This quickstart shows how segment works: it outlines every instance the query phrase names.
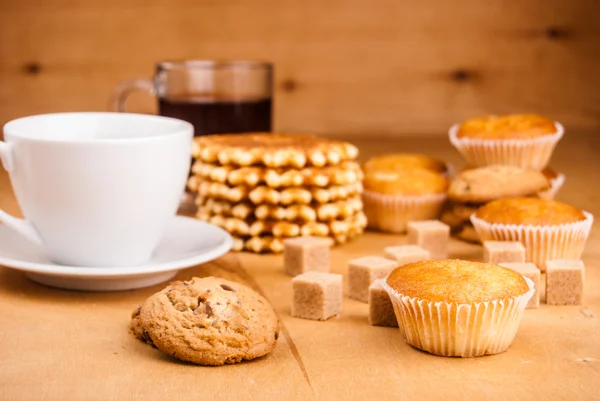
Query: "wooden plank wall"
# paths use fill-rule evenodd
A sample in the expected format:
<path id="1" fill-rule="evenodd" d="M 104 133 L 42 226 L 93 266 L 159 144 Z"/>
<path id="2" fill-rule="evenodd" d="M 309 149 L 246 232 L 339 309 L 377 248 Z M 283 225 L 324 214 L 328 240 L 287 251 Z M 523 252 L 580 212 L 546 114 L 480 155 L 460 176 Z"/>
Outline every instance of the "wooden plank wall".
<path id="1" fill-rule="evenodd" d="M 0 0 L 0 122 L 28 114 L 57 111 L 104 110 L 113 87 L 123 79 L 151 76 L 155 60 L 190 58 L 247 58 L 270 59 L 276 63 L 276 129 L 345 135 L 364 134 L 384 135 L 445 134 L 448 126 L 461 119 L 478 114 L 530 111 L 544 113 L 561 121 L 569 128 L 600 129 L 600 2 L 596 0 L 371 0 L 57 0 Z M 153 99 L 137 94 L 130 103 L 132 111 L 151 112 L 156 109 Z"/>

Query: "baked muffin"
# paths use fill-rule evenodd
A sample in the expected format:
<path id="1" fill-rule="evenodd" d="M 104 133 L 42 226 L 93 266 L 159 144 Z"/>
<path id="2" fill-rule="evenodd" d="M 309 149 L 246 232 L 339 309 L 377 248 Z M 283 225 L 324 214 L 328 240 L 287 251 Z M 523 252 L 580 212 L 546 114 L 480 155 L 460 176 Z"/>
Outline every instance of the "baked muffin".
<path id="1" fill-rule="evenodd" d="M 363 196 L 363 203 L 364 211 L 367 217 L 368 227 L 386 232 L 399 233 L 405 232 L 409 221 L 435 219 L 440 215 L 446 198 L 446 193 L 448 186 L 448 180 L 440 174 L 429 170 L 419 168 L 395 169 L 377 169 L 365 172 Z"/>
<path id="2" fill-rule="evenodd" d="M 436 260 L 410 263 L 392 271 L 385 281 L 384 287 L 390 296 L 402 336 L 409 345 L 435 355 L 469 357 L 497 354 L 506 351 L 513 341 L 526 306 L 534 291 L 534 283 L 514 271 L 503 267 L 491 264 L 458 260 Z"/>
<path id="3" fill-rule="evenodd" d="M 548 167 L 541 171 L 544 176 L 545 176 L 549 183 L 549 188 L 545 190 L 537 192 L 539 197 L 545 199 L 554 199 L 559 190 L 561 189 L 566 179 L 565 175 L 561 173 L 556 172 Z"/>
<path id="4" fill-rule="evenodd" d="M 564 131 L 562 125 L 545 117 L 533 114 L 514 114 L 510 115 L 481 117 L 469 119 L 452 127 L 449 132 L 450 141 L 470 164 L 477 166 L 483 166 L 493 164 L 515 165 L 520 167 L 541 170 L 546 166 L 558 141 L 562 138 Z"/>
<path id="5" fill-rule="evenodd" d="M 580 259 L 582 253 L 593 222 L 593 216 L 589 213 L 567 204 L 553 200 L 534 198 L 503 198 L 486 204 L 477 210 L 471 217 L 471 221 L 482 241 L 490 240 L 509 241 L 521 241 L 526 249 L 526 261 L 534 263 L 544 272 L 547 260 L 566 259 Z"/>
<path id="6" fill-rule="evenodd" d="M 411 168 L 420 168 L 433 171 L 448 176 L 450 172 L 450 166 L 446 163 L 442 161 L 423 154 L 409 153 L 398 153 L 394 154 L 388 154 L 371 158 L 363 164 L 363 171 L 392 170 Z"/>

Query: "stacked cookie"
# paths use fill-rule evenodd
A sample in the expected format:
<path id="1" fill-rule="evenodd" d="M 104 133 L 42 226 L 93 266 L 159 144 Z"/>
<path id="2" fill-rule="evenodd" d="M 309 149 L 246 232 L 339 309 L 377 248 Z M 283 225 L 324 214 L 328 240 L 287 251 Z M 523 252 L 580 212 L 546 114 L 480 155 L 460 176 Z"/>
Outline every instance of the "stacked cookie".
<path id="1" fill-rule="evenodd" d="M 555 147 L 564 134 L 563 128 L 560 124 L 542 116 L 530 114 L 501 115 L 469 119 L 452 127 L 449 132 L 450 141 L 472 167 L 458 176 L 450 186 L 448 197 L 449 202 L 443 214 L 442 220 L 451 226 L 456 236 L 467 241 L 479 242 L 479 237 L 470 221 L 471 216 L 479 207 L 488 202 L 505 197 L 532 196 L 548 199 L 552 199 L 564 183 L 565 177 L 547 167 Z"/>
<path id="2" fill-rule="evenodd" d="M 342 243 L 362 233 L 366 224 L 366 219 L 362 211 L 362 171 L 356 161 L 358 149 L 349 143 L 328 140 L 308 135 L 291 134 L 249 133 L 206 136 L 195 140 L 193 154 L 195 162 L 192 168 L 193 175 L 188 182 L 189 189 L 197 194 L 198 218 L 219 226 L 231 233 L 235 240 L 234 250 L 245 250 L 255 252 L 282 252 L 284 238 L 303 236 L 331 237 L 336 243 Z"/>
<path id="3" fill-rule="evenodd" d="M 536 196 L 549 190 L 549 181 L 543 173 L 535 170 L 506 165 L 493 165 L 484 167 L 464 170 L 451 181 L 448 191 L 448 201 L 441 218 L 443 222 L 450 226 L 453 233 L 458 238 L 471 242 L 479 242 L 479 238 L 470 220 L 472 214 L 485 204 L 494 200 L 510 197 Z"/>

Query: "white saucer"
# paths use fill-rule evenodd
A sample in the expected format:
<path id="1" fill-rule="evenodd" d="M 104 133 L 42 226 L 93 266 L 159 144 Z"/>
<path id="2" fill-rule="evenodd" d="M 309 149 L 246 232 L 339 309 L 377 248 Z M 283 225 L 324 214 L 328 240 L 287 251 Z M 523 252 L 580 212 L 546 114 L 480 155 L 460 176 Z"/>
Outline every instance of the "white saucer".
<path id="1" fill-rule="evenodd" d="M 225 230 L 204 222 L 191 218 L 178 216 L 168 223 L 166 231 L 151 260 L 140 266 L 130 267 L 92 268 L 57 265 L 49 261 L 41 247 L 25 240 L 4 225 L 0 225 L 0 265 L 24 271 L 31 280 L 49 286 L 67 289 L 93 291 L 114 291 L 146 287 L 166 281 L 174 277 L 178 270 L 213 260 L 226 253 L 231 249 L 233 242 L 232 238 Z"/>

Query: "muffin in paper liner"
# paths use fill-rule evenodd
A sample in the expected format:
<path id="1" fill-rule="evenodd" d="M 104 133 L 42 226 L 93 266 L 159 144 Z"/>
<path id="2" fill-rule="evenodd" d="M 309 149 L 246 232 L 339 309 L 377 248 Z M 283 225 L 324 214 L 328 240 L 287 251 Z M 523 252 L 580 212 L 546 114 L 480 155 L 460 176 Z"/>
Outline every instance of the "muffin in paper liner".
<path id="1" fill-rule="evenodd" d="M 472 357 L 497 354 L 506 351 L 514 340 L 526 306 L 534 292 L 534 282 L 523 276 L 529 288 L 524 295 L 469 304 L 462 304 L 443 302 L 434 302 L 402 295 L 392 288 L 383 279 L 383 286 L 390 296 L 403 338 L 409 345 L 435 355 L 445 356 Z"/>
<path id="2" fill-rule="evenodd" d="M 382 194 L 367 190 L 363 190 L 362 196 L 364 212 L 367 218 L 368 228 L 393 233 L 404 233 L 407 229 L 407 225 L 409 221 L 414 221 L 435 219 L 439 217 L 443 208 L 447 196 L 446 193 L 411 196 Z"/>
<path id="3" fill-rule="evenodd" d="M 557 132 L 553 134 L 533 138 L 521 139 L 489 139 L 462 137 L 456 137 L 460 124 L 453 125 L 449 131 L 449 139 L 453 146 L 457 149 L 470 165 L 479 166 L 477 167 L 495 164 L 513 165 L 525 168 L 532 168 L 538 170 L 542 170 L 548 163 L 555 147 L 564 134 L 564 128 L 560 123 L 555 122 Z"/>
<path id="4" fill-rule="evenodd" d="M 556 173 L 556 177 L 549 179 L 550 187 L 543 191 L 538 192 L 538 196 L 543 199 L 554 199 L 559 190 L 562 188 L 566 179 L 565 175 L 561 173 Z"/>
<path id="5" fill-rule="evenodd" d="M 546 261 L 561 259 L 580 259 L 592 226 L 594 218 L 591 213 L 584 211 L 585 219 L 577 222 L 555 225 L 529 225 L 511 224 L 489 223 L 473 214 L 470 219 L 482 242 L 490 240 L 503 241 L 519 241 L 524 245 L 526 252 L 526 261 L 534 263 L 542 272 L 546 270 Z"/>

